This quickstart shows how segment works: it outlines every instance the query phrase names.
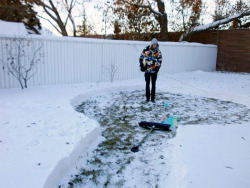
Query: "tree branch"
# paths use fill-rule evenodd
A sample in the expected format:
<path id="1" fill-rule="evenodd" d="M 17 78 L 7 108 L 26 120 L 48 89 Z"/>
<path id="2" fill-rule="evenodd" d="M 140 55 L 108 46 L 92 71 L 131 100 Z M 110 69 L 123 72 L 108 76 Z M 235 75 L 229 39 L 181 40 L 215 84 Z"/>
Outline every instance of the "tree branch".
<path id="1" fill-rule="evenodd" d="M 68 12 L 68 16 L 71 21 L 73 28 L 73 35 L 76 36 L 76 27 L 73 16 L 72 16 L 71 12 L 75 4 L 75 2 L 73 5 L 73 1 L 74 2 L 76 1 L 72 0 L 69 7 L 68 0 L 65 0 L 66 5 L 65 6 Z"/>
<path id="2" fill-rule="evenodd" d="M 150 3 L 148 1 L 148 5 L 144 5 L 135 3 L 131 3 L 125 0 L 120 0 L 125 3 L 133 6 L 137 6 L 143 8 L 149 9 L 152 13 L 157 15 L 162 16 L 162 15 L 159 11 L 155 11 L 152 7 Z"/>
<path id="3" fill-rule="evenodd" d="M 52 22 L 48 19 L 38 15 L 38 17 L 39 17 L 49 22 L 61 35 L 62 33 Z"/>
<path id="4" fill-rule="evenodd" d="M 182 40 L 191 34 L 195 32 L 197 32 L 211 29 L 223 24 L 226 24 L 232 21 L 243 17 L 246 16 L 250 15 L 250 11 L 245 11 L 247 12 L 240 13 L 233 16 L 231 16 L 227 18 L 210 23 L 211 24 L 202 25 L 194 27 L 191 28 L 184 33 L 182 35 L 179 40 L 179 42 L 184 41 Z"/>

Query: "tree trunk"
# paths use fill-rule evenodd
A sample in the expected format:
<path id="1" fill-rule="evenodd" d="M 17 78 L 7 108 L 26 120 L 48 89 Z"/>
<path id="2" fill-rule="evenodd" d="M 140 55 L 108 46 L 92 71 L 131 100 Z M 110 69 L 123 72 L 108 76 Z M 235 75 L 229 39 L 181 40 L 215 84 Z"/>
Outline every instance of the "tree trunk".
<path id="1" fill-rule="evenodd" d="M 164 14 L 161 18 L 160 16 L 159 22 L 161 27 L 161 31 L 160 34 L 161 40 L 166 41 L 168 40 L 168 23 L 167 14 Z"/>
<path id="2" fill-rule="evenodd" d="M 62 19 L 58 19 L 57 23 L 60 29 L 62 36 L 68 36 L 68 34 L 66 28 L 66 27 L 61 20 Z"/>
<path id="3" fill-rule="evenodd" d="M 161 30 L 160 33 L 160 40 L 167 41 L 168 39 L 168 22 L 167 13 L 165 11 L 165 3 L 161 0 L 157 0 L 157 3 L 158 9 L 161 14 L 162 15 L 159 15 L 158 19 L 157 19 L 160 25 Z"/>
<path id="4" fill-rule="evenodd" d="M 50 19 L 45 18 L 41 16 L 41 18 L 42 18 L 48 21 L 58 32 L 64 36 L 68 36 L 68 34 L 66 28 L 66 23 L 64 24 L 60 15 L 58 11 L 58 10 L 54 4 L 52 0 L 50 0 L 46 3 L 48 3 L 47 5 L 44 1 L 38 0 L 36 0 L 35 3 L 37 5 L 42 7 L 45 12 L 50 18 Z M 52 20 L 58 25 L 53 24 L 51 20 Z"/>

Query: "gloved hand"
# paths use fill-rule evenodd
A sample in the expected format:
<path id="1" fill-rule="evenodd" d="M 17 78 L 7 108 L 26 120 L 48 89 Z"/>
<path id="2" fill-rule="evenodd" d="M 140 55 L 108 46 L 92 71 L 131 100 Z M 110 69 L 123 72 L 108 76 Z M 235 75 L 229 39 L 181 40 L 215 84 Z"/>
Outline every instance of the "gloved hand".
<path id="1" fill-rule="evenodd" d="M 142 62 L 140 62 L 140 70 L 143 72 L 147 71 L 146 70 L 146 68 Z"/>
<path id="2" fill-rule="evenodd" d="M 142 67 L 139 69 L 143 72 L 147 71 L 146 70 L 146 67 Z"/>
<path id="3" fill-rule="evenodd" d="M 159 67 L 157 65 L 155 68 L 155 73 L 158 73 L 159 69 Z"/>

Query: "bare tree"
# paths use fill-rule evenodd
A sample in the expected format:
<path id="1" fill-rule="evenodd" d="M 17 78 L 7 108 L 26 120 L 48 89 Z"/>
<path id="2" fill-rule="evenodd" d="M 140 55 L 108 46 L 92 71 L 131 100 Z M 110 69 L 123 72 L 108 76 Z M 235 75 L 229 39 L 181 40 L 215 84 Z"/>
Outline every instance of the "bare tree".
<path id="1" fill-rule="evenodd" d="M 46 20 L 63 36 L 68 36 L 69 34 L 67 30 L 68 21 L 70 20 L 71 23 L 73 28 L 73 36 L 76 36 L 76 24 L 72 15 L 73 9 L 75 6 L 77 2 L 77 0 L 66 0 L 58 1 L 46 0 L 48 1 L 42 0 L 34 0 L 34 3 L 39 6 L 42 7 L 47 16 L 49 16 L 49 19 L 43 16 L 39 16 L 43 19 Z M 63 16 L 64 13 L 66 13 L 66 17 Z M 65 9 L 64 10 L 62 13 L 61 9 Z"/>
<path id="2" fill-rule="evenodd" d="M 114 30 L 115 38 L 119 38 L 118 37 L 121 31 L 121 26 L 118 20 L 115 20 L 114 25 Z"/>
<path id="3" fill-rule="evenodd" d="M 39 44 L 35 44 L 35 42 L 31 39 L 19 38 L 15 38 L 10 40 L 10 42 L 6 44 L 6 49 L 5 47 L 6 55 L 6 59 L 2 60 L 3 64 L 3 69 L 7 71 L 7 74 L 11 74 L 15 78 L 17 79 L 22 89 L 27 88 L 28 86 L 27 81 L 35 75 L 37 71 L 37 67 L 42 61 L 43 54 L 42 51 L 43 46 L 42 42 L 39 42 Z"/>
<path id="4" fill-rule="evenodd" d="M 114 79 L 114 77 L 116 73 L 117 72 L 119 67 L 118 66 L 114 60 L 113 59 L 108 67 L 106 67 L 108 73 L 110 77 L 110 82 L 112 83 Z"/>
<path id="5" fill-rule="evenodd" d="M 179 31 L 186 31 L 188 28 L 193 27 L 199 25 L 200 17 L 203 12 L 204 6 L 204 4 L 202 0 L 172 0 L 173 10 L 176 11 L 175 14 L 170 15 L 172 18 L 172 23 L 173 27 Z"/>
<path id="6" fill-rule="evenodd" d="M 83 36 L 84 37 L 92 34 L 96 34 L 95 30 L 94 32 L 94 27 L 89 23 L 88 18 L 86 14 L 86 9 L 83 3 L 82 5 L 82 24 L 78 26 L 78 32 L 79 36 Z"/>
<path id="7" fill-rule="evenodd" d="M 101 31 L 104 31 L 105 35 L 104 37 L 107 38 L 107 29 L 111 28 L 114 24 L 113 23 L 116 18 L 117 20 L 117 16 L 115 19 L 115 16 L 111 10 L 114 8 L 112 3 L 111 1 L 113 0 L 104 0 L 102 1 L 98 1 L 98 3 L 94 5 L 94 9 L 95 7 L 98 11 L 102 12 L 102 21 L 104 24 L 104 26 L 102 26 Z"/>
<path id="8" fill-rule="evenodd" d="M 168 21 L 167 14 L 165 10 L 165 5 L 164 1 L 160 0 L 114 0 L 116 6 L 122 10 L 125 5 L 129 11 L 125 12 L 119 11 L 119 14 L 123 14 L 125 13 L 131 18 L 137 18 L 148 17 L 152 15 L 158 23 L 160 28 L 160 36 L 161 40 L 168 40 Z M 147 19 L 146 18 L 144 24 L 153 24 Z M 114 13 L 118 13 L 117 9 L 114 9 Z"/>
<path id="9" fill-rule="evenodd" d="M 234 15 L 242 12 L 246 12 L 250 10 L 250 1 L 246 2 L 242 0 L 238 0 L 232 7 L 231 15 Z M 244 16 L 244 17 L 234 20 L 231 26 L 229 27 L 232 28 L 250 28 L 250 16 Z"/>
<path id="10" fill-rule="evenodd" d="M 68 16 L 72 24 L 73 28 L 73 36 L 76 36 L 76 25 L 74 19 L 72 15 L 72 10 L 76 1 L 71 0 L 70 4 L 68 0 L 65 0 L 64 3 L 65 6 L 68 14 Z"/>
<path id="11" fill-rule="evenodd" d="M 230 16 L 231 6 L 231 4 L 229 0 L 214 0 L 215 6 L 215 10 L 213 16 L 212 14 L 213 21 L 221 20 Z"/>
<path id="12" fill-rule="evenodd" d="M 189 29 L 184 33 L 182 35 L 179 40 L 179 42 L 184 40 L 186 38 L 191 34 L 195 32 L 197 32 L 207 30 L 218 27 L 220 25 L 225 24 L 237 19 L 241 18 L 245 16 L 249 16 L 250 15 L 250 11 L 245 12 L 241 13 L 240 13 L 233 16 L 231 16 L 227 18 L 210 23 L 205 25 L 201 25 L 196 27 L 192 27 Z"/>
<path id="13" fill-rule="evenodd" d="M 246 1 L 240 0 L 238 0 L 234 3 L 236 4 L 231 4 L 229 0 L 214 0 L 215 2 L 216 7 L 214 13 L 215 14 L 212 14 L 213 21 L 217 21 L 240 13 L 249 11 L 250 9 L 250 5 Z M 250 23 L 249 18 L 249 16 L 244 16 L 244 17 L 236 19 L 229 23 L 218 26 L 219 29 L 232 28 L 247 28 Z"/>

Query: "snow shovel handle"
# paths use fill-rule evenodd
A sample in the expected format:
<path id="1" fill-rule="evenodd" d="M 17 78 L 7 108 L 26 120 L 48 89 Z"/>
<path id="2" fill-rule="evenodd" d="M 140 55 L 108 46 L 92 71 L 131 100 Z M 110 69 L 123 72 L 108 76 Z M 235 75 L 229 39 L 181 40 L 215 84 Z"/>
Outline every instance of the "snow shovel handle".
<path id="1" fill-rule="evenodd" d="M 152 126 L 150 129 L 150 130 L 144 138 L 140 141 L 136 147 L 139 147 L 145 140 L 152 132 L 154 130 L 155 126 Z"/>

